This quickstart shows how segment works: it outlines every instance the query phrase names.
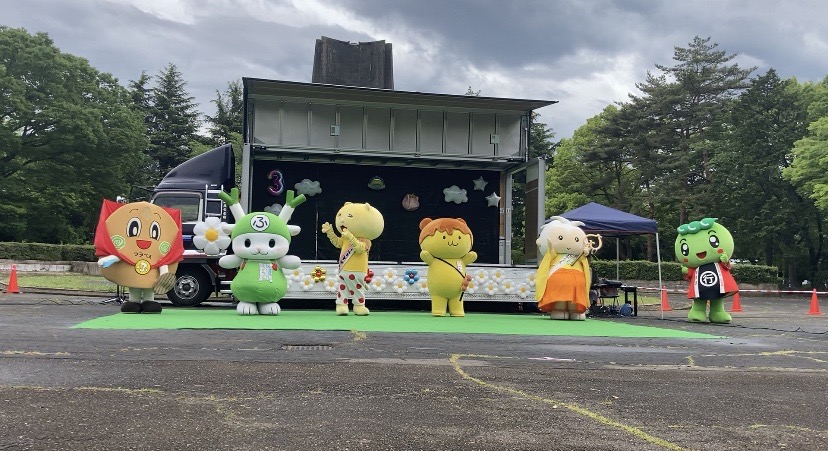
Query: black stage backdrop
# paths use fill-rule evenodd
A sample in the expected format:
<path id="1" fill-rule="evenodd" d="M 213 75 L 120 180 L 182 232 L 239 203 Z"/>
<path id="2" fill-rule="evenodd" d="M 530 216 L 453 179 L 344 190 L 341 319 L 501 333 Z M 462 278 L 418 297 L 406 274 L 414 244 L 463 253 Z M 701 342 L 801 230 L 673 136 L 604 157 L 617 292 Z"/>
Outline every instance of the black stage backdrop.
<path id="1" fill-rule="evenodd" d="M 295 189 L 294 185 L 305 179 L 320 182 L 321 193 L 307 197 L 307 201 L 296 209 L 290 223 L 301 227 L 301 233 L 292 239 L 290 253 L 306 260 L 337 260 L 339 252 L 320 231 L 323 222 L 335 223 L 335 215 L 345 202 L 368 202 L 383 214 L 385 227 L 381 236 L 373 241 L 369 259 L 374 261 L 419 262 L 419 222 L 424 218 L 454 217 L 465 219 L 474 235 L 474 249 L 478 254 L 478 263 L 498 263 L 500 208 L 504 207 L 502 198 L 500 207 L 489 206 L 486 197 L 499 191 L 499 172 L 494 171 L 344 164 L 263 160 L 255 163 L 252 178 L 252 211 L 261 211 L 274 203 L 285 204 L 285 192 L 274 197 L 269 190 L 272 182 L 268 175 L 275 170 L 281 172 L 286 189 Z M 443 190 L 453 185 L 466 190 L 468 201 L 464 203 L 446 202 Z M 407 193 L 419 196 L 419 209 L 407 212 L 401 204 Z M 369 188 L 369 182 L 376 177 L 381 178 L 386 188 L 377 190 Z M 481 177 L 488 182 L 484 190 L 475 190 L 474 180 Z"/>

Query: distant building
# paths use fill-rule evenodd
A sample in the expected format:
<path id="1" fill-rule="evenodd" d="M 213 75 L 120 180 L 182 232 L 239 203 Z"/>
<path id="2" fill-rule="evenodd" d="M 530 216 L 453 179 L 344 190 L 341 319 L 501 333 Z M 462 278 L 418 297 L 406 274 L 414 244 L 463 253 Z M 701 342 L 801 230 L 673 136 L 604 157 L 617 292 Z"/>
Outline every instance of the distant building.
<path id="1" fill-rule="evenodd" d="M 354 43 L 323 37 L 316 40 L 316 44 L 312 77 L 312 83 L 346 86 L 353 86 L 394 90 L 393 71 L 392 44 L 381 41 Z"/>

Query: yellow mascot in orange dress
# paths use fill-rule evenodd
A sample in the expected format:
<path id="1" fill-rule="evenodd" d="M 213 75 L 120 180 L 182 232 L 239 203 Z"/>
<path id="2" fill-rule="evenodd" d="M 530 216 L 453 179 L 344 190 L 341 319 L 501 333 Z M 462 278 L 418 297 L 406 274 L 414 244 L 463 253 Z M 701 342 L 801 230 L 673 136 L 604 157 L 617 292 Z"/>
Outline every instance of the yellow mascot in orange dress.
<path id="1" fill-rule="evenodd" d="M 589 302 L 588 295 L 591 283 L 591 274 L 587 258 L 590 246 L 585 233 L 579 226 L 584 225 L 579 221 L 570 221 L 562 217 L 553 217 L 551 222 L 544 226 L 537 241 L 539 249 L 544 256 L 537 271 L 535 296 L 540 310 L 549 314 L 551 319 L 568 320 L 585 320 Z"/>

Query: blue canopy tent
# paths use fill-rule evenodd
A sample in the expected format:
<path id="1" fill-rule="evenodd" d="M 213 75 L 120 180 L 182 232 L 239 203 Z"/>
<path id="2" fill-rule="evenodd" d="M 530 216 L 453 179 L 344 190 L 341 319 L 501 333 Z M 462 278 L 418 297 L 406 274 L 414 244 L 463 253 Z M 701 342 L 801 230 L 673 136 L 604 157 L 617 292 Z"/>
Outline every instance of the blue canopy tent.
<path id="1" fill-rule="evenodd" d="M 616 278 L 619 278 L 619 270 L 620 250 L 618 241 L 619 237 L 632 235 L 655 234 L 656 244 L 659 280 L 659 287 L 662 287 L 662 279 L 659 237 L 656 220 L 642 217 L 605 206 L 594 202 L 589 203 L 559 215 L 571 221 L 580 221 L 585 224 L 581 228 L 587 233 L 595 233 L 607 237 L 616 237 L 617 269 Z"/>

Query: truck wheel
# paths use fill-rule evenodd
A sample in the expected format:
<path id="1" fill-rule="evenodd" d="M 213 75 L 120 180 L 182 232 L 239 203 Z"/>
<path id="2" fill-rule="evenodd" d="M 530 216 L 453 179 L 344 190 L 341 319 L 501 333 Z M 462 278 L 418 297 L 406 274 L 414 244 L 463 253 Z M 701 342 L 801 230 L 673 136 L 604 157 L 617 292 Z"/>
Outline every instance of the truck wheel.
<path id="1" fill-rule="evenodd" d="M 196 306 L 208 299 L 212 291 L 212 287 L 208 276 L 200 268 L 184 268 L 183 271 L 178 271 L 176 280 L 172 290 L 167 293 L 168 298 L 174 305 L 182 307 L 191 307 Z"/>

